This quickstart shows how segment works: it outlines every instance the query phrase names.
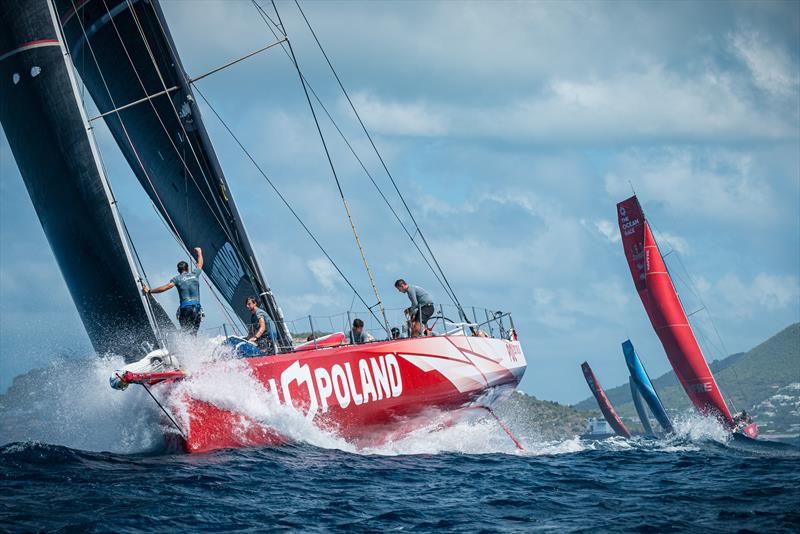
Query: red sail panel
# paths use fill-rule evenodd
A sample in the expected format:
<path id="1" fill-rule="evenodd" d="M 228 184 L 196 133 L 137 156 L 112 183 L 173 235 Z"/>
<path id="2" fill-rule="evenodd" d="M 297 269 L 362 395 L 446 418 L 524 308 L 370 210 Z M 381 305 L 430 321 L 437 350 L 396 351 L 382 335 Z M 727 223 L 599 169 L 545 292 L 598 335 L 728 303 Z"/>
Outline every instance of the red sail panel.
<path id="1" fill-rule="evenodd" d="M 645 219 L 637 198 L 633 196 L 617 205 L 620 228 L 624 250 L 635 285 L 650 320 L 664 348 L 668 358 L 679 380 L 693 404 L 702 414 L 714 414 L 732 425 L 732 417 L 696 340 L 651 231 Z"/>
<path id="2" fill-rule="evenodd" d="M 588 363 L 584 362 L 581 366 L 583 373 L 589 387 L 596 399 L 603 415 L 606 420 L 618 435 L 627 438 L 632 436 L 615 411 L 608 398 L 596 378 Z"/>

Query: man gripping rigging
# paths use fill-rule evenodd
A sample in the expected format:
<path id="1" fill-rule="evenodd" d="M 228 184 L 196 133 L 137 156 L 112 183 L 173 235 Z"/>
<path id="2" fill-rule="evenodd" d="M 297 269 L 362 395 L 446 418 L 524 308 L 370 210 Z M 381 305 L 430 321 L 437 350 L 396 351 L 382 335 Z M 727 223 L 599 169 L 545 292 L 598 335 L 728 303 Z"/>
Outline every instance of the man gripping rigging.
<path id="1" fill-rule="evenodd" d="M 203 264 L 202 248 L 196 246 L 195 251 L 197 259 L 196 268 L 189 272 L 188 262 L 180 261 L 177 265 L 178 275 L 172 278 L 167 284 L 151 289 L 144 284 L 143 289 L 144 294 L 156 294 L 164 292 L 177 286 L 180 300 L 177 316 L 182 332 L 196 336 L 202 319 L 202 310 L 199 293 L 200 287 L 200 277 Z"/>

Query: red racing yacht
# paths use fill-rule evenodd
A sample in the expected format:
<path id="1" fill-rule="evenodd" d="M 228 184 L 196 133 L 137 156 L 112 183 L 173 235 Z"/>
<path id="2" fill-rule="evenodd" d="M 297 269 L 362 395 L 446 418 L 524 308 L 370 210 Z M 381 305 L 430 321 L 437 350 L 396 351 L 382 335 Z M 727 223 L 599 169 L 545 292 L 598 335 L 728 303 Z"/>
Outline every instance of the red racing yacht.
<path id="1" fill-rule="evenodd" d="M 269 421 L 199 394 L 192 386 L 198 379 L 222 380 L 232 359 L 246 370 L 234 388 L 256 381 L 255 397 L 266 393 L 278 405 L 293 409 L 318 426 L 348 440 L 369 444 L 419 427 L 433 413 L 456 414 L 470 408 L 489 409 L 518 385 L 527 365 L 513 326 L 506 330 L 502 319 L 510 315 L 496 312 L 483 323 L 469 320 L 354 105 L 352 109 L 406 211 L 402 219 L 368 171 L 363 169 L 458 311 L 459 321 L 447 329 L 443 310 L 438 335 L 349 345 L 341 332 L 297 345 L 260 266 L 203 121 L 197 97 L 201 97 L 286 208 L 338 272 L 370 315 L 380 323 L 387 338 L 393 336 L 316 114 L 323 111 L 344 138 L 344 134 L 302 72 L 277 9 L 271 16 L 255 1 L 253 20 L 265 22 L 266 45 L 195 78 L 186 74 L 158 0 L 28 0 L 24 2 L 0 2 L 0 94 L 0 120 L 33 203 L 86 330 L 98 354 L 124 354 L 132 363 L 111 375 L 112 386 L 124 390 L 131 382 L 144 386 L 180 435 L 180 442 L 189 452 L 280 442 L 286 439 Z M 291 76 L 301 84 L 378 304 L 370 305 L 333 260 L 319 240 L 197 86 L 199 80 L 268 50 L 287 56 Z M 172 350 L 182 342 L 170 317 L 143 287 L 151 285 L 119 208 L 127 200 L 114 196 L 90 123 L 102 119 L 166 227 L 186 253 L 195 246 L 204 252 L 203 279 L 233 328 L 251 320 L 244 300 L 251 296 L 269 317 L 272 349 L 262 352 L 247 350 L 247 342 L 229 337 L 217 346 L 216 356 L 198 366 L 182 367 L 194 355 Z M 352 103 L 300 6 L 296 4 L 347 100 Z M 87 113 L 77 75 L 98 109 L 95 117 Z M 270 209 L 261 209 L 262 217 L 278 218 Z M 267 259 L 273 266 L 282 264 L 278 255 Z M 501 335 L 492 337 L 494 322 Z"/>
<path id="2" fill-rule="evenodd" d="M 652 231 L 635 194 L 617 205 L 618 220 L 624 249 L 634 284 L 653 327 L 662 344 L 674 371 L 689 398 L 700 413 L 716 417 L 729 429 L 751 438 L 758 437 L 758 426 L 743 414 L 736 417 L 732 415 L 712 374 L 688 320 Z"/>

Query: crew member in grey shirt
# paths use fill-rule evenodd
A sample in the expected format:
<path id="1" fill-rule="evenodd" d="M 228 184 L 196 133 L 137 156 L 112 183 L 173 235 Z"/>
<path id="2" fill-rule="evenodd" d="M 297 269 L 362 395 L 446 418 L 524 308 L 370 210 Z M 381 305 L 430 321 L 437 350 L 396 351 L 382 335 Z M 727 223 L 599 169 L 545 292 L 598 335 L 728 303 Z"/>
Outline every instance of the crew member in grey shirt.
<path id="1" fill-rule="evenodd" d="M 374 337 L 367 332 L 364 331 L 364 323 L 360 318 L 354 319 L 351 331 L 349 333 L 349 339 L 352 344 L 360 344 L 368 342 L 374 341 Z"/>
<path id="2" fill-rule="evenodd" d="M 258 307 L 255 297 L 249 296 L 245 302 L 247 308 L 251 313 L 251 319 L 248 328 L 248 336 L 247 340 L 256 344 L 261 351 L 270 353 L 274 352 L 274 345 L 271 338 L 269 329 L 270 319 L 268 314 L 262 309 Z"/>
<path id="3" fill-rule="evenodd" d="M 428 336 L 428 329 L 427 322 L 434 313 L 433 299 L 426 290 L 418 286 L 408 284 L 402 279 L 398 279 L 395 283 L 395 287 L 402 293 L 406 293 L 411 303 L 411 307 L 405 310 L 411 319 L 412 323 L 411 328 L 411 337 L 418 337 L 423 326 L 424 326 L 423 334 Z"/>
<path id="4" fill-rule="evenodd" d="M 178 289 L 180 304 L 176 314 L 182 331 L 191 335 L 196 335 L 202 319 L 202 309 L 199 296 L 201 271 L 203 266 L 202 249 L 198 247 L 194 249 L 197 257 L 196 268 L 189 272 L 188 262 L 182 261 L 177 264 L 178 275 L 172 278 L 168 283 L 158 287 L 150 289 L 147 285 L 143 285 L 143 293 L 148 294 L 159 294 L 174 287 Z"/>

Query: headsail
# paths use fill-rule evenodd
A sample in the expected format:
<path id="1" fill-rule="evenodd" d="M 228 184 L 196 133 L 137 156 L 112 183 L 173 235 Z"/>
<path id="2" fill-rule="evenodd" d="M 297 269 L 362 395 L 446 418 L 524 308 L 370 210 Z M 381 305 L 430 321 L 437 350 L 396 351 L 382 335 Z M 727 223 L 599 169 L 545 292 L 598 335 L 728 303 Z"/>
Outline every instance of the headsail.
<path id="1" fill-rule="evenodd" d="M 622 347 L 626 363 L 630 373 L 631 378 L 636 385 L 640 394 L 645 400 L 651 411 L 658 422 L 665 432 L 669 433 L 673 432 L 672 424 L 658 395 L 643 365 L 635 351 L 631 341 L 627 340 L 622 343 Z"/>
<path id="2" fill-rule="evenodd" d="M 142 102 L 105 116 L 109 128 L 140 182 L 171 229 L 187 247 L 202 246 L 205 259 L 204 271 L 237 315 L 246 323 L 250 315 L 243 302 L 247 296 L 255 295 L 278 326 L 279 343 L 283 346 L 291 346 L 291 339 L 278 306 L 261 271 L 206 130 L 158 2 L 131 0 L 57 0 L 58 14 L 73 61 L 99 110 L 105 113 L 138 100 Z"/>
<path id="3" fill-rule="evenodd" d="M 629 377 L 629 385 L 634 405 L 643 427 L 645 435 L 650 436 L 655 436 L 647 412 L 637 385 L 634 381 L 633 377 Z"/>
<path id="4" fill-rule="evenodd" d="M 172 325 L 164 312 L 153 300 L 148 304 L 137 285 L 136 269 L 112 195 L 107 183 L 79 101 L 51 7 L 46 0 L 29 0 L 24 2 L 0 2 L 0 120 L 43 229 L 95 350 L 100 353 L 111 351 L 134 358 L 158 343 L 155 325 Z"/>
<path id="5" fill-rule="evenodd" d="M 696 408 L 703 414 L 713 414 L 723 419 L 730 426 L 734 426 L 731 415 L 695 337 L 671 280 L 662 256 L 635 195 L 616 205 L 624 250 L 635 285 L 652 324 L 664 348 L 670 362 L 680 382 Z"/>
<path id="6" fill-rule="evenodd" d="M 596 399 L 600 409 L 605 419 L 618 435 L 628 438 L 632 437 L 630 433 L 618 416 L 587 362 L 583 362 L 581 366 L 583 373 L 589 387 Z"/>

